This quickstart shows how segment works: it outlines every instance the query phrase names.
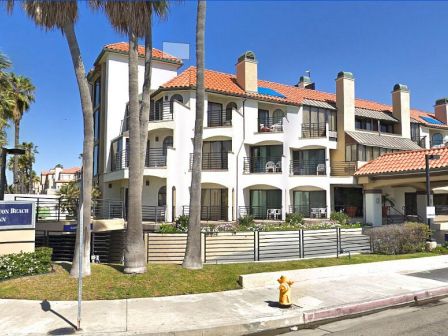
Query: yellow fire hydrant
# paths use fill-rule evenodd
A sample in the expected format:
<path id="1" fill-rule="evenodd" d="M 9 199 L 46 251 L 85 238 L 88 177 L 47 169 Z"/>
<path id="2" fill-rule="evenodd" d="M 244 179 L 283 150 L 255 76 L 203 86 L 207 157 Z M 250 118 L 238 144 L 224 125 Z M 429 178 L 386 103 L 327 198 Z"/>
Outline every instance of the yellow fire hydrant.
<path id="1" fill-rule="evenodd" d="M 294 282 L 294 281 L 289 280 L 287 277 L 282 275 L 277 281 L 280 283 L 279 290 L 279 306 L 283 308 L 287 308 L 291 306 L 292 305 L 291 294 L 291 287 Z"/>

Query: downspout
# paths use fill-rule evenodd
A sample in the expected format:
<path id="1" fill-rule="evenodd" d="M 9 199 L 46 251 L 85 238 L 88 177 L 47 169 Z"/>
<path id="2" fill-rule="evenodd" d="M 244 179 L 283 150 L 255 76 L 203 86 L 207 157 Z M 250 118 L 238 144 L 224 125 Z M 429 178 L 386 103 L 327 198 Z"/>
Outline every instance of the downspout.
<path id="1" fill-rule="evenodd" d="M 235 195 L 235 220 L 239 219 L 238 218 L 239 191 L 239 174 L 238 170 L 239 164 L 239 156 L 242 149 L 244 145 L 245 137 L 245 105 L 246 99 L 243 99 L 242 109 L 243 125 L 243 130 L 242 134 L 243 134 L 242 140 L 236 156 L 236 174 Z"/>

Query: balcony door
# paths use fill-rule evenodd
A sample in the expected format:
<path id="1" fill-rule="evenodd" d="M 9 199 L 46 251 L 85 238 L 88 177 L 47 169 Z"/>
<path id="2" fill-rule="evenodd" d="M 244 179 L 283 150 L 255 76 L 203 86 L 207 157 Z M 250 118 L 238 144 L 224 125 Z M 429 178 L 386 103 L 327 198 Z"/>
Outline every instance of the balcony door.
<path id="1" fill-rule="evenodd" d="M 203 148 L 202 169 L 228 169 L 228 152 L 231 152 L 232 143 L 229 139 L 229 141 L 207 141 L 203 142 Z"/>
<path id="2" fill-rule="evenodd" d="M 275 171 L 281 171 L 281 160 L 283 153 L 283 145 L 271 145 L 269 146 L 257 146 L 251 147 L 251 156 L 250 160 L 251 172 L 266 172 L 271 165 L 273 165 Z"/>
<path id="3" fill-rule="evenodd" d="M 201 194 L 201 220 L 227 220 L 227 212 L 228 204 L 227 189 L 202 189 Z"/>
<path id="4" fill-rule="evenodd" d="M 309 150 L 293 151 L 293 174 L 298 175 L 318 175 L 321 171 L 325 172 L 325 149 L 312 149 L 314 150 Z"/>
<path id="5" fill-rule="evenodd" d="M 282 206 L 282 194 L 281 190 L 250 190 L 250 214 L 254 216 L 254 218 L 263 219 L 267 218 L 267 214 L 268 210 L 274 209 L 281 210 Z"/>
<path id="6" fill-rule="evenodd" d="M 225 124 L 225 114 L 223 114 L 223 105 L 219 103 L 212 102 L 208 102 L 208 108 L 207 112 L 208 120 L 207 126 L 209 127 L 213 127 L 222 126 Z"/>
<path id="7" fill-rule="evenodd" d="M 311 217 L 311 213 L 317 213 L 317 211 L 312 209 L 321 209 L 326 208 L 326 191 L 294 191 L 293 198 L 294 203 L 294 207 L 293 212 L 300 213 L 307 217 Z"/>

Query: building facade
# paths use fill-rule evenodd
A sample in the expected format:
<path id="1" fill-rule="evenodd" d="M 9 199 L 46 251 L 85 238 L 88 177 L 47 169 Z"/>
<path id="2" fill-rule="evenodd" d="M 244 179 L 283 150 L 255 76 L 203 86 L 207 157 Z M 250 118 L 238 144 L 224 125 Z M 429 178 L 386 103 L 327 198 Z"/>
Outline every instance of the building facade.
<path id="1" fill-rule="evenodd" d="M 47 171 L 42 171 L 40 178 L 40 194 L 56 195 L 60 188 L 64 185 L 77 180 L 81 171 L 80 167 L 64 168 L 61 166 L 57 166 Z"/>
<path id="2" fill-rule="evenodd" d="M 437 100 L 434 114 L 411 109 L 410 94 L 407 86 L 398 84 L 393 87 L 391 105 L 355 98 L 355 78 L 350 72 L 341 72 L 337 75 L 334 94 L 318 91 L 308 77 L 302 77 L 297 85 L 286 85 L 258 79 L 258 62 L 253 52 L 247 52 L 237 59 L 235 75 L 209 70 L 205 70 L 206 108 L 204 119 L 202 175 L 202 219 L 212 221 L 233 221 L 244 215 L 251 215 L 260 220 L 284 220 L 287 213 L 298 212 L 309 218 L 328 218 L 332 211 L 345 211 L 349 216 L 366 220 L 365 207 L 366 194 L 354 174 L 359 167 L 385 153 L 406 150 L 443 146 L 448 142 L 448 99 Z M 152 83 L 153 92 L 148 130 L 148 147 L 144 174 L 143 217 L 147 221 L 160 220 L 173 221 L 177 216 L 188 213 L 195 116 L 195 91 L 196 69 L 191 67 L 178 74 L 181 61 L 155 50 Z M 88 75 L 94 92 L 95 120 L 95 160 L 94 173 L 105 198 L 126 202 L 128 178 L 127 77 L 126 43 L 105 46 L 95 64 L 95 69 Z M 398 188 L 384 188 L 383 192 L 395 200 L 393 208 L 405 211 L 411 209 L 415 190 L 411 185 Z M 143 84 L 143 59 L 139 71 L 139 85 Z"/>

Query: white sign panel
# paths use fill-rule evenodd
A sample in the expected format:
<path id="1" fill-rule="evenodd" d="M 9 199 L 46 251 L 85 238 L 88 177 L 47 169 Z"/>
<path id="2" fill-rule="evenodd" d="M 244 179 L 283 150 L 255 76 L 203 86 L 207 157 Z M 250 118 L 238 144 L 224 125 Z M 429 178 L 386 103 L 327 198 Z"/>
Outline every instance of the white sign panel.
<path id="1" fill-rule="evenodd" d="M 436 215 L 435 212 L 435 207 L 433 206 L 427 206 L 426 209 L 426 217 L 429 219 L 434 219 Z"/>

